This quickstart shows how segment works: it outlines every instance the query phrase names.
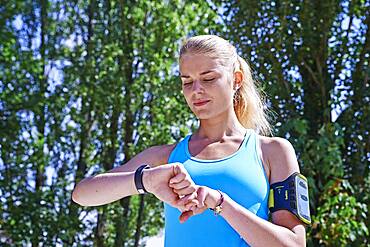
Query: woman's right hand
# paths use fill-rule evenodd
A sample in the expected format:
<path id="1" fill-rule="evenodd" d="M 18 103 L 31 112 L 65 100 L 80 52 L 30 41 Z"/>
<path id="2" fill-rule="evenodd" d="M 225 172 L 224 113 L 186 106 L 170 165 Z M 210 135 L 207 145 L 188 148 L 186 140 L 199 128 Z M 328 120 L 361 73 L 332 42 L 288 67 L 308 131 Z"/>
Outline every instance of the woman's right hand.
<path id="1" fill-rule="evenodd" d="M 191 206 L 197 205 L 197 192 L 195 184 L 190 184 L 186 189 L 187 198 L 190 203 L 185 206 L 180 206 L 175 203 L 181 198 L 169 185 L 170 179 L 181 173 L 187 173 L 185 169 L 181 163 L 171 163 L 169 164 L 161 165 L 150 169 L 144 170 L 143 177 L 143 184 L 147 191 L 153 194 L 160 200 L 169 204 L 174 207 L 178 208 L 182 212 L 189 210 Z"/>

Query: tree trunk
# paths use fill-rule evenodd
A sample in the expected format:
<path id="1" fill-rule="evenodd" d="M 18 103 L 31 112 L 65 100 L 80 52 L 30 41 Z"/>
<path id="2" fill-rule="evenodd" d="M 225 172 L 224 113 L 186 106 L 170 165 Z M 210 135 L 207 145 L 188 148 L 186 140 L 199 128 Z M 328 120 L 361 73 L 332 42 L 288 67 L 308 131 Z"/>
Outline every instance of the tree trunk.
<path id="1" fill-rule="evenodd" d="M 45 135 L 45 113 L 46 102 L 45 97 L 47 82 L 47 78 L 45 73 L 46 67 L 46 44 L 45 44 L 47 29 L 46 24 L 47 20 L 47 3 L 45 0 L 41 0 L 40 3 L 41 31 L 40 52 L 42 68 L 40 77 L 39 82 L 39 95 L 41 103 L 40 108 L 36 110 L 38 114 L 39 120 L 36 120 L 37 129 L 39 134 L 38 140 L 42 138 L 41 144 L 36 145 L 38 149 L 36 153 L 37 157 L 36 164 L 35 187 L 35 196 L 36 200 L 35 204 L 38 205 L 38 211 L 41 212 L 42 210 L 42 206 L 40 203 L 42 195 L 42 187 L 44 184 L 45 171 L 46 163 L 46 159 L 43 148 L 44 148 L 46 136 Z M 34 233 L 32 239 L 32 247 L 38 247 L 40 242 L 40 236 L 42 236 L 42 228 L 40 220 L 40 214 L 35 212 L 33 226 L 34 224 Z M 35 113 L 35 118 L 37 115 Z"/>
<path id="2" fill-rule="evenodd" d="M 140 231 L 143 221 L 144 208 L 145 200 L 145 196 L 141 194 L 140 197 L 140 204 L 138 214 L 136 229 L 135 236 L 135 240 L 134 247 L 139 247 L 140 235 L 141 231 Z"/>
<path id="3" fill-rule="evenodd" d="M 95 235 L 96 237 L 95 242 L 97 247 L 104 247 L 105 245 L 104 239 L 104 235 L 106 219 L 106 211 L 104 206 L 102 212 L 98 212 L 97 223 L 97 225 L 95 229 Z"/>

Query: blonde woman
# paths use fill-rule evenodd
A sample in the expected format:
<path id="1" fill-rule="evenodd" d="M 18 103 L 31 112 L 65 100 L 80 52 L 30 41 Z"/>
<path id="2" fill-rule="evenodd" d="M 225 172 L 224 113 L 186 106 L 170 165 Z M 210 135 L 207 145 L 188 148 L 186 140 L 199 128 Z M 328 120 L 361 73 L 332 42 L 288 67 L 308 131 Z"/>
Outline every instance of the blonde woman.
<path id="1" fill-rule="evenodd" d="M 272 222 L 268 221 L 269 209 L 270 185 L 286 180 L 290 175 L 300 172 L 293 146 L 286 140 L 278 137 L 267 137 L 271 132 L 269 124 L 266 118 L 265 109 L 246 61 L 237 54 L 235 47 L 225 40 L 215 35 L 203 35 L 188 38 L 180 49 L 179 61 L 182 84 L 182 91 L 188 105 L 200 122 L 199 128 L 195 132 L 184 137 L 179 143 L 153 147 L 143 151 L 127 163 L 108 172 L 84 179 L 76 187 L 73 193 L 73 200 L 82 205 L 100 205 L 112 202 L 126 196 L 141 193 L 151 193 L 164 202 L 165 222 L 165 246 L 175 247 L 186 246 L 305 246 L 305 225 L 291 210 L 277 210 L 272 213 Z"/>

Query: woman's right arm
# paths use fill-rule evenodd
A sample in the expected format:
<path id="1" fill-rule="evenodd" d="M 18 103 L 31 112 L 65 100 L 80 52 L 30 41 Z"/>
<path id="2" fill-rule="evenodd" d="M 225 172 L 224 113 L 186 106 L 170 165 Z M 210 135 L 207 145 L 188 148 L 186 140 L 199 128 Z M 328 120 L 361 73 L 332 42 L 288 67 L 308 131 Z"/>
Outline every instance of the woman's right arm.
<path id="1" fill-rule="evenodd" d="M 175 146 L 175 144 L 169 145 L 155 146 L 145 150 L 138 154 L 126 163 L 107 172 L 86 178 L 79 182 L 73 191 L 72 198 L 75 202 L 83 206 L 96 206 L 110 203 L 127 196 L 138 194 L 134 181 L 134 175 L 137 168 L 143 164 L 147 164 L 151 166 L 151 169 L 144 170 L 143 177 L 143 183 L 145 188 L 149 191 L 151 191 L 152 187 L 151 178 L 153 177 L 151 173 L 154 167 L 166 164 L 168 159 L 169 155 Z M 166 179 L 166 177 L 160 176 L 160 179 Z"/>

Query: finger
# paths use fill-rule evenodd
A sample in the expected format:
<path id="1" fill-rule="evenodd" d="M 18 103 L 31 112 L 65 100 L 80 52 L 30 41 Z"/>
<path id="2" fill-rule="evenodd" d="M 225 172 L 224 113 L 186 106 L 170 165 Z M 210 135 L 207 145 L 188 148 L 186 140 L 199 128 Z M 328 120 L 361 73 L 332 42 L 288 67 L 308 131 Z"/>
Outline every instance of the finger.
<path id="1" fill-rule="evenodd" d="M 193 214 L 193 212 L 191 211 L 186 211 L 182 213 L 179 218 L 181 224 L 182 223 L 183 223 L 190 218 Z"/>
<path id="2" fill-rule="evenodd" d="M 200 186 L 197 191 L 197 198 L 199 202 L 199 207 L 205 207 L 205 204 L 204 204 L 206 197 L 206 189 L 205 191 L 204 187 Z"/>
<path id="3" fill-rule="evenodd" d="M 174 192 L 179 195 L 187 195 L 192 193 L 196 191 L 196 188 L 193 186 L 189 186 L 183 189 L 177 190 L 178 189 L 173 189 Z"/>
<path id="4" fill-rule="evenodd" d="M 184 180 L 178 183 L 175 183 L 168 185 L 172 188 L 179 190 L 179 189 L 183 189 L 191 185 L 191 182 L 187 180 Z"/>
<path id="5" fill-rule="evenodd" d="M 183 172 L 183 168 L 184 168 L 182 163 L 180 163 L 176 162 L 175 164 L 174 162 L 174 174 L 177 175 L 185 172 Z M 185 170 L 186 172 L 186 169 Z"/>
<path id="6" fill-rule="evenodd" d="M 190 176 L 187 170 L 182 163 L 175 163 L 174 168 L 174 174 L 176 175 L 181 174 L 185 174 L 185 175 L 190 177 Z"/>
<path id="7" fill-rule="evenodd" d="M 188 211 L 190 210 L 183 205 L 177 205 L 176 203 L 172 205 L 170 205 L 178 209 L 181 213 L 187 211 Z"/>
<path id="8" fill-rule="evenodd" d="M 187 202 L 184 207 L 188 210 L 192 210 L 198 206 L 199 204 L 198 200 L 196 199 L 191 200 L 188 204 Z"/>
<path id="9" fill-rule="evenodd" d="M 200 204 L 199 203 L 197 199 L 194 199 L 190 200 L 186 201 L 188 202 L 182 203 L 175 203 L 174 206 L 175 207 L 179 209 L 183 212 L 184 211 L 189 211 L 191 208 L 196 207 Z"/>
<path id="10" fill-rule="evenodd" d="M 193 193 L 186 195 L 182 197 L 175 203 L 180 206 L 183 205 L 184 205 L 190 201 L 191 201 L 197 197 L 197 193 Z"/>
<path id="11" fill-rule="evenodd" d="M 176 206 L 177 201 L 179 200 L 179 196 L 175 193 L 171 194 L 173 195 L 169 195 L 168 202 L 170 205 Z"/>
<path id="12" fill-rule="evenodd" d="M 184 207 L 177 207 L 181 213 L 188 211 L 190 211 Z"/>
<path id="13" fill-rule="evenodd" d="M 194 215 L 200 214 L 203 213 L 206 209 L 207 211 L 207 207 L 194 207 L 192 208 L 193 214 Z"/>
<path id="14" fill-rule="evenodd" d="M 170 179 L 169 182 L 169 184 L 173 184 L 178 183 L 182 181 L 186 178 L 186 174 L 184 173 L 180 173 Z"/>

